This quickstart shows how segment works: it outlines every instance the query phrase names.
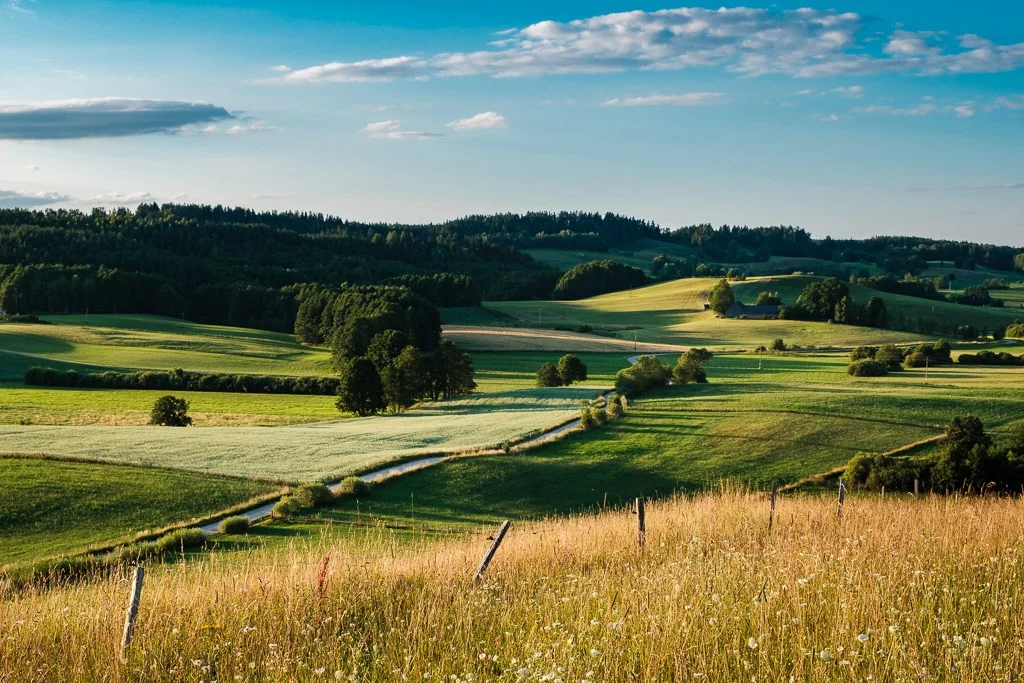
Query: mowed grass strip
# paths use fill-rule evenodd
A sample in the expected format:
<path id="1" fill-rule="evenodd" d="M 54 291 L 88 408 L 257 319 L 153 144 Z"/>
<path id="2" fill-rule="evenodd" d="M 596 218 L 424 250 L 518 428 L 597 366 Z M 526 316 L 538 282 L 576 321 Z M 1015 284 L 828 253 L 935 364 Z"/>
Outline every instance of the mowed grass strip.
<path id="1" fill-rule="evenodd" d="M 27 458 L 0 457 L 0 486 L 4 493 L 0 498 L 0 566 L 80 551 L 93 545 L 129 539 L 139 532 L 210 514 L 272 491 L 274 486 L 250 480 L 192 474 L 168 470 Z"/>
<path id="2" fill-rule="evenodd" d="M 190 371 L 292 375 L 316 375 L 329 373 L 329 351 L 302 346 L 290 335 L 238 328 L 204 325 L 154 316 L 110 315 L 86 316 L 45 316 L 50 324 L 0 324 L 0 379 L 20 379 L 28 365 L 47 365 L 49 361 L 84 366 L 76 368 L 81 371 L 90 366 L 97 370 L 134 368 L 167 370 L 181 367 Z"/>
<path id="3" fill-rule="evenodd" d="M 160 427 L 80 427 L 0 426 L 0 451 L 9 453 L 49 455 L 164 467 L 278 481 L 309 481 L 355 473 L 385 462 L 419 454 L 452 452 L 492 447 L 576 417 L 580 400 L 597 397 L 596 387 L 566 387 L 549 389 L 528 389 L 480 395 L 425 406 L 403 414 L 352 419 L 299 426 L 273 427 L 170 428 Z"/>
<path id="4" fill-rule="evenodd" d="M 0 424 L 33 425 L 84 425 L 139 426 L 148 424 L 152 407 L 157 398 L 169 393 L 187 400 L 190 405 L 189 413 L 197 427 L 229 426 L 270 426 L 336 420 L 341 416 L 334 404 L 336 398 L 329 396 L 280 395 L 218 392 L 205 392 L 27 387 L 11 384 L 0 384 Z"/>

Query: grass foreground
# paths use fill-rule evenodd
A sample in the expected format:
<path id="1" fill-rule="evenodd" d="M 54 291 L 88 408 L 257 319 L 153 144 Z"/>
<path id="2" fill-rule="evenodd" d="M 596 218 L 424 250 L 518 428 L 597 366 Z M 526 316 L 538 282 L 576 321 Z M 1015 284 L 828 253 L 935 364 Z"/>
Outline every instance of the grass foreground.
<path id="1" fill-rule="evenodd" d="M 765 496 L 725 492 L 648 504 L 646 551 L 637 550 L 635 517 L 623 511 L 513 526 L 482 582 L 469 578 L 490 542 L 480 534 L 427 544 L 399 543 L 370 529 L 359 538 L 276 552 L 212 557 L 200 564 L 186 561 L 152 568 L 147 575 L 128 661 L 119 663 L 117 652 L 128 594 L 127 572 L 64 587 L 14 593 L 0 603 L 0 670 L 19 681 L 316 681 L 780 681 L 1013 681 L 1024 667 L 1022 600 L 1024 596 L 1024 502 L 1020 499 L 928 497 L 922 500 L 850 496 L 840 519 L 832 497 L 782 496 L 771 532 Z"/>

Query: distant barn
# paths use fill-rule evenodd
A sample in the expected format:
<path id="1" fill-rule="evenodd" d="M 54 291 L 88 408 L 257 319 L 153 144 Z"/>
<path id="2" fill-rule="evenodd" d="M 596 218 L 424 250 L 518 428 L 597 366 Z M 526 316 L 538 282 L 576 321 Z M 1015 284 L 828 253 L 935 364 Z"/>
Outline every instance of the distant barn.
<path id="1" fill-rule="evenodd" d="M 781 307 L 777 305 L 746 305 L 737 301 L 732 304 L 725 312 L 725 317 L 730 318 L 765 320 L 777 319 Z"/>

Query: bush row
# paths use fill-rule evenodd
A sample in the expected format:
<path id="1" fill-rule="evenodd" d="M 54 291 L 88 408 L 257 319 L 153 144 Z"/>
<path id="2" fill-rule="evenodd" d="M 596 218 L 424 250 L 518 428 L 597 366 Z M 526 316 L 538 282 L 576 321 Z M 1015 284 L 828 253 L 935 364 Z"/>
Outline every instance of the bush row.
<path id="1" fill-rule="evenodd" d="M 273 509 L 273 517 L 287 517 L 328 504 L 336 500 L 349 497 L 359 497 L 368 495 L 371 490 L 371 485 L 359 477 L 351 476 L 343 480 L 336 494 L 326 484 L 319 482 L 302 484 L 291 495 L 281 498 Z"/>
<path id="2" fill-rule="evenodd" d="M 334 377 L 297 377 L 239 374 L 190 372 L 179 369 L 168 371 L 160 371 L 81 373 L 74 371 L 62 371 L 51 368 L 34 367 L 25 372 L 25 384 L 35 386 L 89 388 L 223 392 L 276 394 L 337 395 L 339 380 Z"/>
<path id="3" fill-rule="evenodd" d="M 974 354 L 961 354 L 958 358 L 958 363 L 969 365 L 1019 366 L 1024 366 L 1024 354 L 1016 356 L 1006 352 L 995 352 L 984 350 Z"/>

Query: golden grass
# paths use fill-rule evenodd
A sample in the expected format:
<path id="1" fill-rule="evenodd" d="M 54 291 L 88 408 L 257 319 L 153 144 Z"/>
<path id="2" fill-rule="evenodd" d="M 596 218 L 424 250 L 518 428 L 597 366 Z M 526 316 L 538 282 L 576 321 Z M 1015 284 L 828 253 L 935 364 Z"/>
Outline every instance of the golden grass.
<path id="1" fill-rule="evenodd" d="M 1021 615 L 1024 503 L 1020 499 L 904 498 L 849 497 L 843 519 L 838 520 L 832 497 L 782 497 L 773 533 L 766 532 L 767 505 L 763 497 L 730 492 L 649 504 L 647 552 L 636 552 L 633 515 L 615 512 L 513 527 L 483 582 L 474 584 L 469 577 L 489 543 L 481 534 L 439 543 L 401 543 L 384 530 L 371 530 L 351 541 L 213 557 L 204 563 L 182 562 L 153 570 L 146 580 L 134 642 L 126 665 L 115 657 L 128 591 L 128 573 L 86 584 L 8 596 L 0 605 L 0 670 L 12 681 L 314 680 L 391 681 L 788 681 L 1011 681 L 1024 667 L 1024 619 Z"/>

